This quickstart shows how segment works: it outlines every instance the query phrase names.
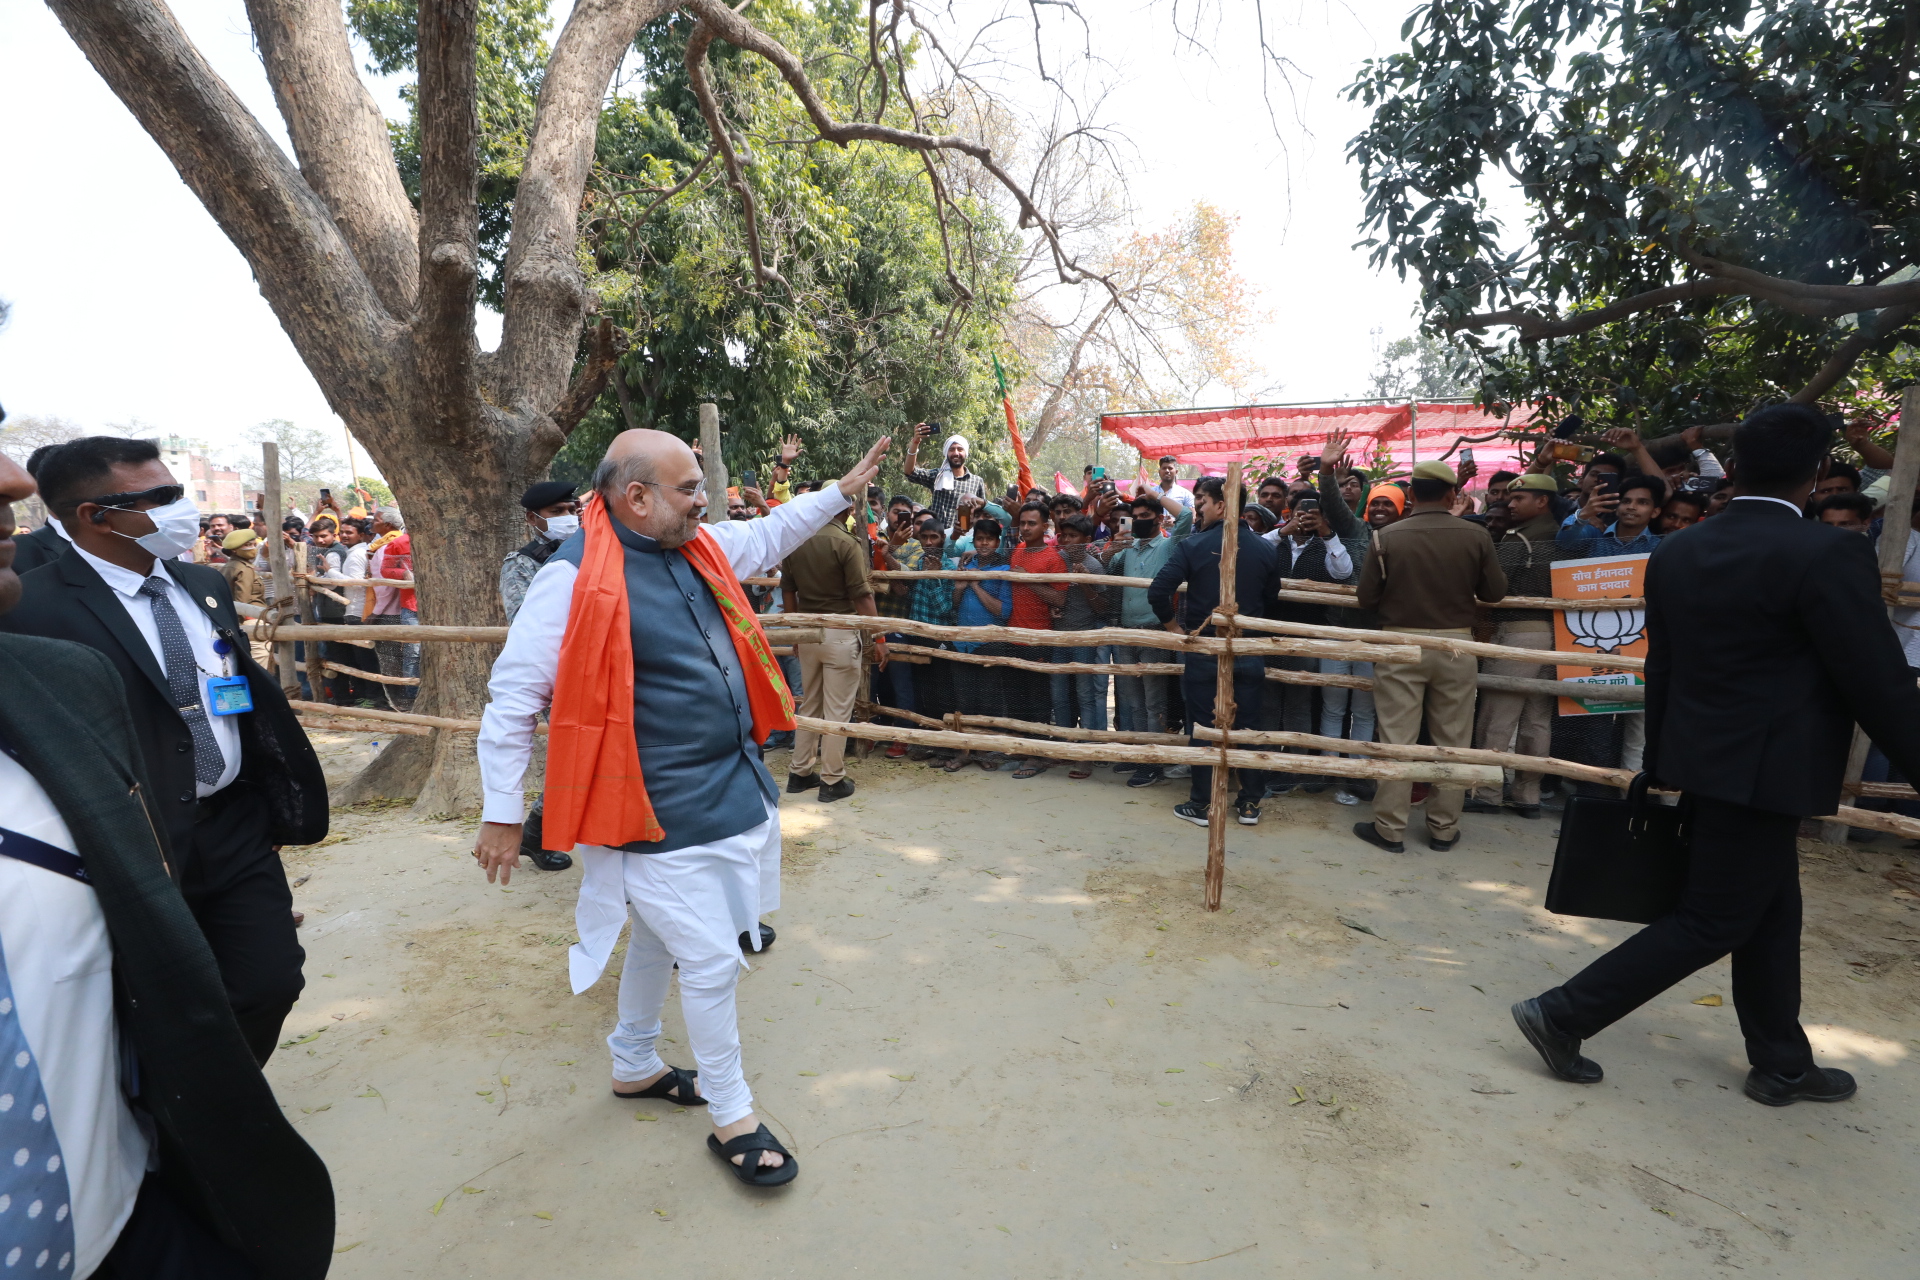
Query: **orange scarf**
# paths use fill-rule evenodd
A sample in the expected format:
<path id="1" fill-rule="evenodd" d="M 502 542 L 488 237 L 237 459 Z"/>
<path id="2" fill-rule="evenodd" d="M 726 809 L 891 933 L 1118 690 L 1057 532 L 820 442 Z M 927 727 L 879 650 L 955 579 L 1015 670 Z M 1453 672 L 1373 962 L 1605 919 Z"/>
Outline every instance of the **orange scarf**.
<path id="1" fill-rule="evenodd" d="M 664 837 L 647 795 L 637 749 L 634 724 L 634 668 L 623 548 L 600 496 L 590 495 L 581 514 L 585 543 L 562 644 L 552 700 L 547 761 L 543 847 L 565 851 L 580 843 L 613 847 L 637 841 L 657 841 Z M 755 741 L 764 741 L 770 732 L 794 728 L 792 699 L 754 612 L 728 560 L 705 527 L 678 550 L 708 585 L 727 623 L 746 683 Z"/>

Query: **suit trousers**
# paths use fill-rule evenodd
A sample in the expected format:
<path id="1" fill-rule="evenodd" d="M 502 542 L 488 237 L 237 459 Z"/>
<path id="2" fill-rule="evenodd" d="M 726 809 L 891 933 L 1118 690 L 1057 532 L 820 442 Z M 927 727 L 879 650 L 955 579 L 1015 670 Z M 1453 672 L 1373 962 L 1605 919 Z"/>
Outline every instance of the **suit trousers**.
<path id="1" fill-rule="evenodd" d="M 829 629 L 821 642 L 796 646 L 802 669 L 801 715 L 836 723 L 850 723 L 859 689 L 861 671 L 860 632 Z M 818 772 L 823 783 L 836 783 L 845 777 L 846 737 L 797 729 L 791 771 L 802 776 Z"/>
<path id="2" fill-rule="evenodd" d="M 1419 742 L 1423 718 L 1433 745 L 1467 747 L 1471 742 L 1478 670 L 1475 658 L 1426 648 L 1417 664 L 1376 663 L 1373 680 L 1379 742 L 1407 746 Z M 1400 841 L 1408 824 L 1412 783 L 1382 780 L 1375 789 L 1374 822 L 1379 836 L 1390 841 Z M 1426 824 L 1432 837 L 1444 841 L 1454 839 L 1465 796 L 1464 787 L 1435 785 L 1426 803 Z M 1383 643 L 1391 643 L 1390 634 L 1395 631 L 1470 639 L 1470 630 L 1426 630 L 1410 628 L 1387 628 Z"/>
<path id="3" fill-rule="evenodd" d="M 1214 655 L 1186 655 L 1181 692 L 1193 725 L 1214 726 L 1218 683 L 1218 660 Z M 1260 717 L 1265 667 L 1260 658 L 1235 658 L 1232 677 L 1235 703 L 1234 729 L 1254 729 Z M 1268 771 L 1240 769 L 1237 801 L 1258 803 L 1264 795 L 1269 778 Z M 1191 774 L 1190 801 L 1202 805 L 1211 805 L 1213 766 L 1193 765 Z M 1219 745 L 1190 737 L 1190 745 L 1215 748 Z"/>
<path id="4" fill-rule="evenodd" d="M 1488 690 L 1480 698 L 1475 739 L 1480 748 L 1540 757 L 1549 756 L 1556 701 L 1551 695 L 1528 695 Z M 1536 622 L 1502 623 L 1495 632 L 1494 643 L 1520 648 L 1551 650 L 1553 638 L 1550 623 Z M 1537 679 L 1552 678 L 1551 672 L 1541 664 L 1508 660 L 1488 660 L 1486 674 Z M 1515 771 L 1511 797 L 1514 804 L 1539 804 L 1541 776 L 1540 772 Z M 1492 804 L 1503 802 L 1499 786 L 1477 787 L 1475 796 Z"/>
<path id="5" fill-rule="evenodd" d="M 1540 996 L 1542 1008 L 1558 1029 L 1585 1040 L 1706 965 L 1732 954 L 1732 995 L 1752 1066 L 1793 1077 L 1814 1064 L 1809 1042 L 1799 1021 L 1801 906 L 1796 838 L 1800 817 L 1694 796 L 1691 845 L 1688 878 L 1678 908 L 1598 959 L 1565 984 Z"/>
<path id="6" fill-rule="evenodd" d="M 303 989 L 304 954 L 294 928 L 291 893 L 281 859 L 270 843 L 270 811 L 266 796 L 247 782 L 238 781 L 203 801 L 189 850 L 175 850 L 181 862 L 181 891 L 216 960 L 234 1015 L 257 1061 L 263 1065 L 277 1046 L 284 1020 Z"/>

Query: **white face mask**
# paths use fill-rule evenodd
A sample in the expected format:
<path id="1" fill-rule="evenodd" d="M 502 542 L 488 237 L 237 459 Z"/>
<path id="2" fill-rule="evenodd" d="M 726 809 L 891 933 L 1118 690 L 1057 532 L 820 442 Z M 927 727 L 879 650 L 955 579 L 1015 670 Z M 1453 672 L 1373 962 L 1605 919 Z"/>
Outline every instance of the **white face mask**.
<path id="1" fill-rule="evenodd" d="M 546 525 L 542 535 L 553 542 L 563 542 L 580 528 L 579 517 L 573 514 L 565 514 L 545 518 Z"/>
<path id="2" fill-rule="evenodd" d="M 200 513 L 194 502 L 182 497 L 169 504 L 140 513 L 151 519 L 155 527 L 153 532 L 137 536 L 122 534 L 158 558 L 171 559 L 191 550 L 198 540 Z"/>

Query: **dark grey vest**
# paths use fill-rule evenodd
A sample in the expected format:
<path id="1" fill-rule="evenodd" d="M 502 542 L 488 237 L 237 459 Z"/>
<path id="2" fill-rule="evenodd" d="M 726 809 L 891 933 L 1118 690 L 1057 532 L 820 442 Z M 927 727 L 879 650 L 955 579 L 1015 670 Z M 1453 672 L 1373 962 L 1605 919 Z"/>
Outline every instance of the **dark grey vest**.
<path id="1" fill-rule="evenodd" d="M 735 836 L 766 821 L 768 804 L 778 804 L 778 791 L 755 742 L 743 673 L 726 624 L 706 582 L 678 551 L 663 551 L 655 541 L 612 522 L 623 545 L 634 664 L 635 727 L 639 758 L 650 802 L 665 837 L 658 842 L 634 842 L 620 847 L 629 852 L 666 852 Z M 579 566 L 585 537 L 576 532 L 553 555 Z"/>

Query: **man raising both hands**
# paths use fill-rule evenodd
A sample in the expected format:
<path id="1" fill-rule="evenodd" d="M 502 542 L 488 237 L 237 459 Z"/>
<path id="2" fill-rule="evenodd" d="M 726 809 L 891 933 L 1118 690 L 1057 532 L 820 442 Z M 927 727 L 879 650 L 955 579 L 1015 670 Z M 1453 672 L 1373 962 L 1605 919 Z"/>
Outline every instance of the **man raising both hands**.
<path id="1" fill-rule="evenodd" d="M 478 745 L 486 805 L 475 853 L 489 880 L 508 878 L 519 857 L 525 774 L 538 712 L 552 704 L 543 843 L 550 849 L 575 852 L 583 871 L 569 971 L 576 994 L 599 980 L 627 918 L 633 924 L 621 977 L 618 1024 L 610 1038 L 615 1096 L 710 1106 L 714 1132 L 707 1142 L 741 1181 L 761 1187 L 791 1182 L 798 1168 L 773 1134 L 757 1121 L 742 1068 L 734 999 L 743 948 L 762 945 L 758 917 L 779 905 L 778 791 L 756 748 L 771 731 L 794 728 L 791 699 L 739 579 L 763 572 L 847 509 L 874 476 L 888 443 L 884 437 L 838 483 L 796 498 L 761 519 L 701 524 L 706 502 L 700 466 L 685 443 L 664 432 L 637 430 L 617 435 L 595 475 L 579 529 L 536 574 L 494 669 Z M 677 963 L 684 1015 L 699 1071 L 668 1067 L 659 1057 L 660 1013 Z"/>

